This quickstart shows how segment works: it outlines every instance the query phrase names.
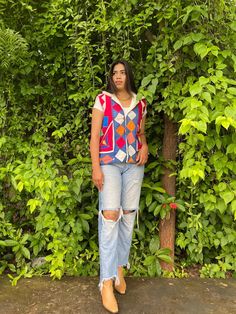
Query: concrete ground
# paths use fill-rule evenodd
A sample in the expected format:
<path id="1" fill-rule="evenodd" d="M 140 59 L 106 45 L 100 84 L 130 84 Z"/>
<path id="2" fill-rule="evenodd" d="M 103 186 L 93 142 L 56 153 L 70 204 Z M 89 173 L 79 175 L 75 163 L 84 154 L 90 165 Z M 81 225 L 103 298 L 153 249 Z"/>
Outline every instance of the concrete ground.
<path id="1" fill-rule="evenodd" d="M 221 314 L 236 314 L 236 279 L 228 279 L 224 280 L 214 279 L 192 279 L 127 278 L 127 294 L 123 296 L 117 294 L 117 298 L 119 305 L 119 313 L 124 314 L 132 313 L 139 314 Z M 52 281 L 49 277 L 45 277 L 28 279 L 22 279 L 18 282 L 17 286 L 13 287 L 6 276 L 0 276 L 0 314 L 39 314 L 49 313 L 62 314 L 107 313 L 102 306 L 100 296 L 97 285 L 98 283 L 98 278 L 91 277 L 87 278 L 83 277 L 65 277 L 59 281 Z"/>

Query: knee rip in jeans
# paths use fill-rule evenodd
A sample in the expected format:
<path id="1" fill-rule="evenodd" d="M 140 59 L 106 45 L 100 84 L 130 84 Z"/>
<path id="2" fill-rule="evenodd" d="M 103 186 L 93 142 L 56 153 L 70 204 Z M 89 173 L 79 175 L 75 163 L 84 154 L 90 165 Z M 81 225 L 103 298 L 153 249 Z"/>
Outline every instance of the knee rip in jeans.
<path id="1" fill-rule="evenodd" d="M 134 210 L 123 210 L 124 215 L 134 213 L 136 211 Z"/>
<path id="2" fill-rule="evenodd" d="M 120 215 L 120 211 L 118 210 L 113 211 L 107 210 L 102 210 L 101 214 L 105 220 L 115 221 L 113 222 L 115 222 L 119 220 Z"/>

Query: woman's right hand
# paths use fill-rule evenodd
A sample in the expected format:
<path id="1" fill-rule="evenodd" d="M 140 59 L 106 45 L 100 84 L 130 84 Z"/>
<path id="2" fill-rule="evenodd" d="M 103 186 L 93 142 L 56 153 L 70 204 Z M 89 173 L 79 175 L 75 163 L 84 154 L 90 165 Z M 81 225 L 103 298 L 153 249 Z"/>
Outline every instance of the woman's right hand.
<path id="1" fill-rule="evenodd" d="M 100 167 L 93 168 L 92 173 L 92 180 L 95 185 L 98 189 L 100 191 L 102 190 L 104 182 L 104 177 L 101 167 L 99 166 Z"/>

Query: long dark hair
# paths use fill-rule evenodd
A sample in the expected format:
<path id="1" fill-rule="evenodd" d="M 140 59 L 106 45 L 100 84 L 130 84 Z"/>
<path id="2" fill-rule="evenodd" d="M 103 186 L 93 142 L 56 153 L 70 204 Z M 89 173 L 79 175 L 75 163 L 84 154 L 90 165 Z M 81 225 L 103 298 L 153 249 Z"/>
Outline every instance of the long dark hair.
<path id="1" fill-rule="evenodd" d="M 123 64 L 125 68 L 126 76 L 126 86 L 125 86 L 128 93 L 135 92 L 133 93 L 137 93 L 137 90 L 135 85 L 133 72 L 131 67 L 129 63 L 125 60 L 118 60 L 113 62 L 110 68 L 108 79 L 108 81 L 107 90 L 112 93 L 116 93 L 117 91 L 117 89 L 113 81 L 113 75 L 114 67 L 118 64 Z"/>

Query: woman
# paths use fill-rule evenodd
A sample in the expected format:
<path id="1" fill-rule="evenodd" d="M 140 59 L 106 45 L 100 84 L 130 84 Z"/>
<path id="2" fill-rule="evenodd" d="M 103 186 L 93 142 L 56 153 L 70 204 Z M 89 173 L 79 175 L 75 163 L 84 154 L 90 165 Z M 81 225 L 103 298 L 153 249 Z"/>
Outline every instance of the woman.
<path id="1" fill-rule="evenodd" d="M 100 288 L 103 306 L 109 311 L 113 313 L 118 313 L 118 307 L 116 299 L 113 292 L 113 281 L 115 278 L 115 290 L 121 294 L 125 294 L 126 288 L 126 284 L 123 273 L 123 267 L 129 265 L 128 260 L 132 238 L 133 229 L 135 218 L 139 205 L 140 192 L 144 171 L 144 165 L 147 161 L 148 157 L 148 148 L 144 132 L 146 109 L 146 103 L 145 99 L 138 101 L 136 99 L 136 90 L 132 71 L 127 61 L 119 60 L 112 64 L 109 75 L 108 86 L 108 92 L 103 92 L 97 96 L 93 110 L 92 117 L 90 148 L 92 163 L 92 179 L 99 191 L 99 240 L 100 262 Z"/>

